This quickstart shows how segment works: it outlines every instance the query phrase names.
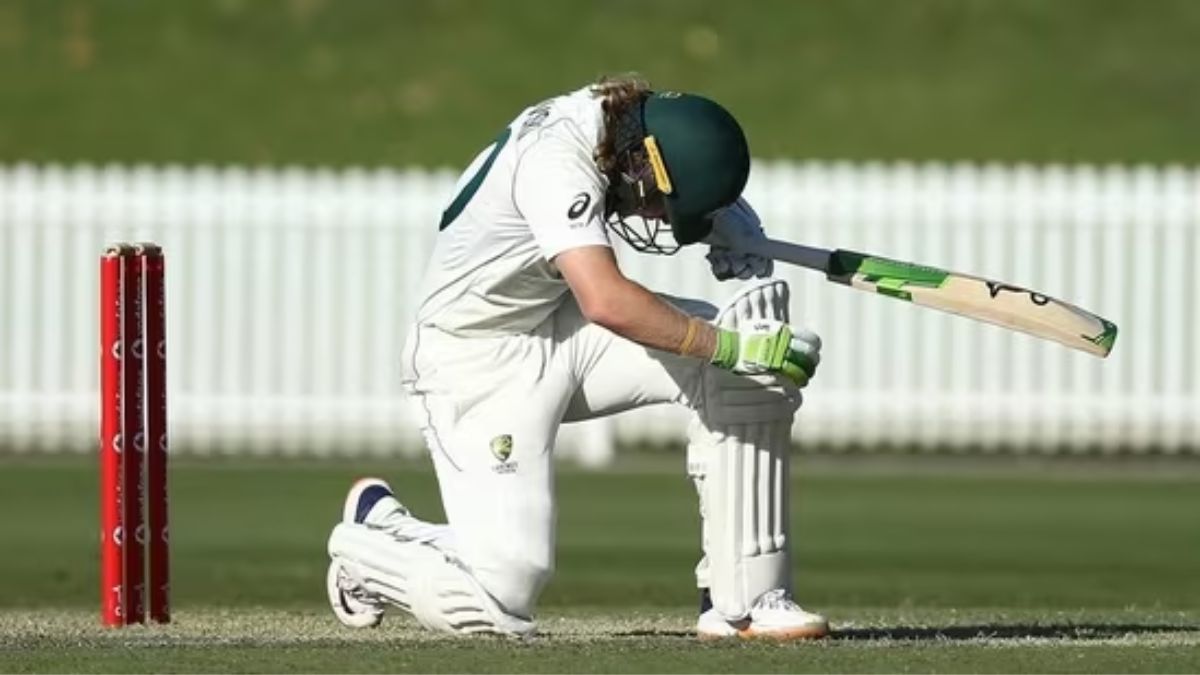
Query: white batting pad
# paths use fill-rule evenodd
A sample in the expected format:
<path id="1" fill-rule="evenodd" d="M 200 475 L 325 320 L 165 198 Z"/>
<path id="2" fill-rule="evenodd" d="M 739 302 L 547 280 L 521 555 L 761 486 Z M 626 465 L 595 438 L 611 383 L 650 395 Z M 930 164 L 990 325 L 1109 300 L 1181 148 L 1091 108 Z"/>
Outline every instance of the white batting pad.
<path id="1" fill-rule="evenodd" d="M 745 377 L 710 367 L 705 374 L 703 401 L 689 429 L 688 468 L 699 492 L 705 557 L 697 568 L 698 583 L 709 588 L 715 609 L 727 619 L 736 620 L 747 616 L 755 599 L 769 590 L 790 588 L 788 476 L 791 425 L 801 401 L 799 390 L 779 378 L 768 376 Z M 732 330 L 742 323 L 760 319 L 789 320 L 789 288 L 784 280 L 770 279 L 749 283 L 719 312 L 713 323 Z"/>
<path id="2" fill-rule="evenodd" d="M 534 622 L 507 614 L 480 586 L 454 556 L 426 542 L 397 536 L 389 531 L 353 523 L 340 523 L 334 529 L 327 544 L 330 557 L 340 558 L 345 566 L 362 582 L 367 591 L 412 614 L 424 626 L 433 630 L 458 634 L 487 633 L 526 635 L 533 633 Z"/>

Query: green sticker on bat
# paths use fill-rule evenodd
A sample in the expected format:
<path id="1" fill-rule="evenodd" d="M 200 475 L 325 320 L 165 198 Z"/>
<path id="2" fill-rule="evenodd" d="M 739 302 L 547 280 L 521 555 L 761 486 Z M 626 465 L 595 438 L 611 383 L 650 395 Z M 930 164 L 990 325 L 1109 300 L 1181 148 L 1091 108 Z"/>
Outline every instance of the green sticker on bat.
<path id="1" fill-rule="evenodd" d="M 918 286 L 932 288 L 939 288 L 951 274 L 946 271 L 931 267 L 884 258 L 868 256 L 850 251 L 836 250 L 831 257 L 829 278 L 847 284 L 854 275 L 861 275 L 864 281 L 874 284 L 878 293 L 904 300 L 911 300 L 911 294 L 904 290 L 905 286 Z"/>

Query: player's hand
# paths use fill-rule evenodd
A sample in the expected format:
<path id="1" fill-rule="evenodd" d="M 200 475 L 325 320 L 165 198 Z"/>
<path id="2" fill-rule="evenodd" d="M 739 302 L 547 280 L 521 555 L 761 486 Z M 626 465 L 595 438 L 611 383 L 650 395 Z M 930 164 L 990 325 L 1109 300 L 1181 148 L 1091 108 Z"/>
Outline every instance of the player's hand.
<path id="1" fill-rule="evenodd" d="M 743 374 L 781 374 L 800 387 L 804 387 L 814 375 L 820 360 L 821 340 L 816 334 L 775 320 L 754 320 L 736 330 L 718 329 L 717 347 L 711 360 L 714 365 Z"/>
<path id="2" fill-rule="evenodd" d="M 773 259 L 739 251 L 746 247 L 738 245 L 743 241 L 765 239 L 760 219 L 745 199 L 740 197 L 736 202 L 717 211 L 712 218 L 712 230 L 704 240 L 710 247 L 706 257 L 716 278 L 723 281 L 734 278 L 745 280 L 754 277 L 764 278 L 773 273 Z"/>

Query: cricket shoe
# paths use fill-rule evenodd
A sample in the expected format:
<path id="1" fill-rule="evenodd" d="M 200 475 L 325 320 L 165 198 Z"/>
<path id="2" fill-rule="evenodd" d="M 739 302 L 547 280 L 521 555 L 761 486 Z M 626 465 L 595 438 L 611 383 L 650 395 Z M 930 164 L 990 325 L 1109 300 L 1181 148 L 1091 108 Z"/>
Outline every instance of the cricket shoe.
<path id="1" fill-rule="evenodd" d="M 747 618 L 737 621 L 727 621 L 713 607 L 708 589 L 704 589 L 702 594 L 701 611 L 697 624 L 697 635 L 702 640 L 715 640 L 728 638 L 759 639 L 785 641 L 825 638 L 829 632 L 828 623 L 825 617 L 805 610 L 793 601 L 786 590 L 776 589 L 763 594 L 754 603 Z"/>
<path id="2" fill-rule="evenodd" d="M 365 477 L 356 481 L 349 490 L 343 507 L 342 520 L 346 523 L 364 524 L 374 527 L 386 528 L 390 521 L 401 519 L 411 519 L 411 513 L 395 498 L 394 493 L 387 482 L 379 478 Z"/>
<path id="3" fill-rule="evenodd" d="M 328 596 L 333 612 L 340 622 L 352 628 L 371 628 L 379 625 L 383 619 L 384 603 L 366 590 L 361 578 L 351 561 L 335 556 L 331 560 L 326 579 Z M 342 516 L 342 522 L 385 526 L 390 522 L 412 517 L 395 497 L 389 485 L 383 480 L 376 478 L 362 478 L 351 487 L 344 504 Z"/>

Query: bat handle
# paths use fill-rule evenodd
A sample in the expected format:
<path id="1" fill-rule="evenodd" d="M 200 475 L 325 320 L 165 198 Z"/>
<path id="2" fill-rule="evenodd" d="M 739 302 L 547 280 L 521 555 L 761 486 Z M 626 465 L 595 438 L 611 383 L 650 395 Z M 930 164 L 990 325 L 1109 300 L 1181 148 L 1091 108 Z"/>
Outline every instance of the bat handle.
<path id="1" fill-rule="evenodd" d="M 768 238 L 739 242 L 738 248 L 740 251 L 823 272 L 829 273 L 833 253 L 825 249 L 786 242 Z"/>

